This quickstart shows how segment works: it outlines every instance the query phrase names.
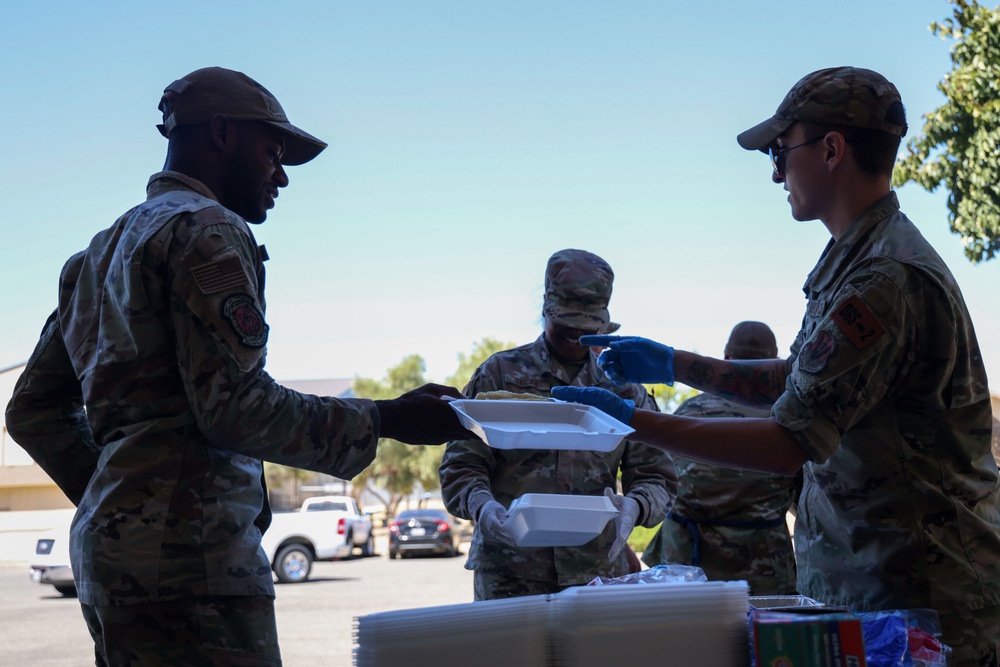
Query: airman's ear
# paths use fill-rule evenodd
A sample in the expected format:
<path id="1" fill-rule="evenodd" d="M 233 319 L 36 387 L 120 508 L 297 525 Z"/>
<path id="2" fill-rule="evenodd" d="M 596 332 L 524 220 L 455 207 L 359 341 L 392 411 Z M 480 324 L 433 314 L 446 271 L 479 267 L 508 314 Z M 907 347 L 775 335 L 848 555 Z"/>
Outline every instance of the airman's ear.
<path id="1" fill-rule="evenodd" d="M 841 165 L 846 156 L 847 144 L 846 138 L 839 132 L 831 131 L 824 136 L 822 143 L 824 154 L 824 159 L 830 172 Z"/>
<path id="2" fill-rule="evenodd" d="M 232 133 L 233 127 L 229 122 L 227 117 L 216 113 L 210 120 L 208 124 L 210 138 L 214 146 L 223 152 L 232 144 L 233 138 Z"/>

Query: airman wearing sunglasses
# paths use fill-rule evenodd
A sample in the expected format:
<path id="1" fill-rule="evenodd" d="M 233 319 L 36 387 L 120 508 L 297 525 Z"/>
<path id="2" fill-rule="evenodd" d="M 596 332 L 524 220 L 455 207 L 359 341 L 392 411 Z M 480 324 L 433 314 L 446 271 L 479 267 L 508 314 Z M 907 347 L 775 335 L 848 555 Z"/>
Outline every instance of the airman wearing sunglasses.
<path id="1" fill-rule="evenodd" d="M 948 267 L 901 210 L 890 180 L 900 140 L 906 131 L 905 113 L 897 88 L 877 72 L 849 66 L 814 71 L 795 84 L 772 117 L 737 136 L 741 147 L 770 154 L 774 182 L 783 185 L 795 220 L 821 220 L 833 236 L 804 285 L 808 310 L 787 360 L 753 362 L 710 359 L 640 338 L 584 337 L 583 344 L 609 346 L 598 363 L 616 381 L 682 383 L 752 406 L 771 406 L 771 416 L 762 419 L 702 420 L 635 410 L 597 389 L 561 388 L 554 396 L 597 405 L 632 424 L 637 438 L 680 455 L 725 465 L 790 474 L 803 465 L 804 479 L 795 532 L 799 592 L 830 604 L 846 605 L 857 611 L 928 608 L 940 613 L 942 641 L 954 649 L 952 664 L 977 667 L 997 664 L 997 644 L 1000 639 L 1000 480 L 990 448 L 991 410 L 986 374 L 972 322 L 961 293 Z"/>

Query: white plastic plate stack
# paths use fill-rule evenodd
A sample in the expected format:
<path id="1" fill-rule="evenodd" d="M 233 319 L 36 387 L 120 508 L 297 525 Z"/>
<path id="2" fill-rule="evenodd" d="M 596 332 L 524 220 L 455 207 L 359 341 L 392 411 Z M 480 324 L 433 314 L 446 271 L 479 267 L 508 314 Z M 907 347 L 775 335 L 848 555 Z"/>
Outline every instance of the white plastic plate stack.
<path id="1" fill-rule="evenodd" d="M 445 606 L 383 612 L 355 618 L 353 664 L 359 667 L 465 667 L 470 663 L 482 667 L 548 667 L 546 646 L 549 597 L 542 595 Z"/>
<path id="2" fill-rule="evenodd" d="M 450 401 L 463 425 L 484 440 L 489 446 L 500 449 L 568 449 L 610 452 L 627 436 L 634 432 L 632 428 L 592 406 L 553 400 L 538 401 L 518 400 L 467 400 Z"/>
<path id="3" fill-rule="evenodd" d="M 748 630 L 746 621 L 748 590 L 746 582 L 697 582 L 678 584 L 636 584 L 576 587 L 556 595 L 558 626 L 550 641 L 551 667 L 599 667 L 646 662 L 654 655 L 658 665 L 684 667 L 744 667 L 748 660 Z"/>
<path id="4" fill-rule="evenodd" d="M 747 613 L 748 588 L 746 582 L 698 582 L 677 584 L 630 584 L 572 588 L 561 593 L 372 614 L 355 619 L 354 665 L 361 667 L 467 667 L 470 663 L 480 667 L 602 667 L 649 662 L 651 655 L 657 664 L 669 667 L 745 667 L 749 656 Z"/>

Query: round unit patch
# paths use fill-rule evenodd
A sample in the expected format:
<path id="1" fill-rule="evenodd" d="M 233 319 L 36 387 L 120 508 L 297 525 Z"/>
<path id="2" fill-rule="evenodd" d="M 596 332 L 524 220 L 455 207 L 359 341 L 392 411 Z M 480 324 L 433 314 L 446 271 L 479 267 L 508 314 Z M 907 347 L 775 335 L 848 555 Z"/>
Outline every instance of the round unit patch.
<path id="1" fill-rule="evenodd" d="M 222 309 L 223 314 L 238 335 L 242 344 L 248 347 L 255 348 L 263 347 L 267 341 L 269 328 L 264 321 L 263 314 L 252 298 L 245 294 L 235 294 L 225 299 Z"/>
<path id="2" fill-rule="evenodd" d="M 826 331 L 821 331 L 814 341 L 809 343 L 802 348 L 798 357 L 798 364 L 800 369 L 806 372 L 814 374 L 822 370 L 826 365 L 829 359 L 834 353 L 836 349 L 836 343 L 832 336 Z"/>

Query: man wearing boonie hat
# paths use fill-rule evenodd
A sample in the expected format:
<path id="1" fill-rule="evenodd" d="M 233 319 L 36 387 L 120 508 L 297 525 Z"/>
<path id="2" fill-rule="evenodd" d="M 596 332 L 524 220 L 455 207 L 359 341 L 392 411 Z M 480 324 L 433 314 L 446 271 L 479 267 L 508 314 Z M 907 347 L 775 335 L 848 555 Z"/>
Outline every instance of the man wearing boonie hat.
<path id="1" fill-rule="evenodd" d="M 795 535 L 799 592 L 827 603 L 848 606 L 858 611 L 929 608 L 940 614 L 942 641 L 953 648 L 953 665 L 969 666 L 997 665 L 997 644 L 1000 639 L 1000 479 L 990 451 L 991 409 L 986 374 L 972 322 L 958 286 L 944 262 L 900 209 L 890 181 L 900 140 L 906 131 L 905 113 L 897 88 L 879 73 L 853 66 L 814 71 L 795 84 L 771 117 L 737 136 L 740 147 L 770 154 L 773 181 L 784 186 L 794 220 L 822 220 L 832 237 L 806 282 L 807 311 L 787 361 L 725 362 L 637 338 L 584 337 L 585 344 L 607 345 L 600 362 L 613 379 L 632 382 L 678 381 L 732 400 L 773 409 L 769 419 L 683 421 L 679 417 L 629 410 L 611 394 L 569 390 L 555 395 L 602 405 L 637 428 L 635 437 L 679 454 L 721 464 L 791 474 L 804 464 L 804 487 L 799 501 Z"/>
<path id="2" fill-rule="evenodd" d="M 477 522 L 466 567 L 474 571 L 474 597 L 480 600 L 550 593 L 586 583 L 599 576 L 622 576 L 640 565 L 626 543 L 634 525 L 655 526 L 662 519 L 668 500 L 667 484 L 675 484 L 671 459 L 665 452 L 626 439 L 611 453 L 569 450 L 492 449 L 478 439 L 448 442 L 439 471 L 443 498 L 451 514 Z M 608 309 L 614 277 L 611 267 L 599 256 L 577 248 L 555 252 L 548 260 L 544 278 L 543 333 L 532 343 L 492 355 L 475 372 L 463 393 L 473 398 L 481 392 L 502 391 L 548 396 L 558 386 L 605 387 L 646 410 L 655 410 L 657 405 L 641 385 L 615 386 L 596 365 L 596 355 L 578 340 L 584 334 L 606 331 L 612 324 Z M 518 548 L 504 524 L 510 502 L 526 493 L 607 495 L 619 510 L 617 520 L 609 522 L 600 536 L 579 547 Z M 621 470 L 623 494 L 617 493 L 617 476 Z"/>
<path id="3" fill-rule="evenodd" d="M 165 169 L 149 178 L 146 201 L 131 209 L 63 266 L 58 303 L 6 409 L 6 425 L 11 435 L 52 478 L 78 508 L 71 527 L 70 549 L 75 582 L 99 665 L 281 665 L 274 614 L 273 569 L 260 544 L 271 517 L 263 480 L 262 459 L 351 479 L 373 460 L 380 436 L 423 445 L 469 435 L 442 396 L 462 397 L 454 388 L 429 385 L 392 400 L 335 399 L 300 394 L 277 385 L 263 369 L 269 329 L 264 317 L 264 248 L 257 245 L 248 223 L 262 223 L 288 178 L 284 167 L 309 162 L 327 145 L 291 123 L 273 94 L 241 72 L 214 67 L 196 70 L 166 86 L 160 101 L 160 132 L 168 141 Z"/>

